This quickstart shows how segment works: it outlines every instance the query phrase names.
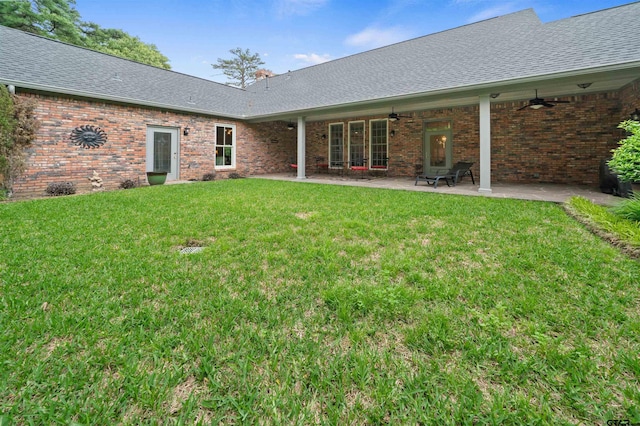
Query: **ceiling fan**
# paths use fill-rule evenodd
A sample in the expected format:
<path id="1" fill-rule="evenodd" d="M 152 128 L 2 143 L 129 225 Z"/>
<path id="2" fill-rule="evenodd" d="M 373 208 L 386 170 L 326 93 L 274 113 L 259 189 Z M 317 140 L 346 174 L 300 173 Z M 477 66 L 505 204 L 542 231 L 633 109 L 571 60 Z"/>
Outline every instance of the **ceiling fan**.
<path id="1" fill-rule="evenodd" d="M 392 108 L 392 112 L 388 115 L 388 119 L 391 121 L 397 121 L 401 118 L 412 118 L 409 116 L 405 116 L 395 113 L 393 107 Z"/>
<path id="2" fill-rule="evenodd" d="M 557 100 L 547 100 L 538 97 L 537 89 L 535 89 L 536 95 L 534 99 L 530 99 L 528 104 L 518 109 L 518 111 L 528 108 L 534 109 L 538 109 L 542 107 L 554 107 L 558 103 L 570 103 L 569 101 Z"/>

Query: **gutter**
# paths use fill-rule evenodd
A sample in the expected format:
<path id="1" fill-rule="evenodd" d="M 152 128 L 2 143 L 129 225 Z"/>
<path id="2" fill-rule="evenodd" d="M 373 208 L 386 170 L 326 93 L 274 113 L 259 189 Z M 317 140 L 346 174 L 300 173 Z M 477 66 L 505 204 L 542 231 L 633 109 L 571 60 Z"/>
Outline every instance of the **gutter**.
<path id="1" fill-rule="evenodd" d="M 7 85 L 22 88 L 94 99 L 104 100 L 140 106 L 146 106 L 177 111 L 244 121 L 255 122 L 291 119 L 290 116 L 310 116 L 342 111 L 347 112 L 351 109 L 376 106 L 384 107 L 396 102 L 410 101 L 418 98 L 446 96 L 465 93 L 469 96 L 478 96 L 482 94 L 488 94 L 500 87 L 520 85 L 529 85 L 551 79 L 565 79 L 591 75 L 601 73 L 616 72 L 640 68 L 640 61 L 635 61 L 624 63 L 588 68 L 579 68 L 552 73 L 504 80 L 489 81 L 477 84 L 439 89 L 428 92 L 414 93 L 384 98 L 373 98 L 359 101 L 308 108 L 297 110 L 288 110 L 258 115 L 244 114 L 230 114 L 201 109 L 108 95 L 31 83 L 15 80 L 5 80 L 0 78 L 1 82 Z"/>

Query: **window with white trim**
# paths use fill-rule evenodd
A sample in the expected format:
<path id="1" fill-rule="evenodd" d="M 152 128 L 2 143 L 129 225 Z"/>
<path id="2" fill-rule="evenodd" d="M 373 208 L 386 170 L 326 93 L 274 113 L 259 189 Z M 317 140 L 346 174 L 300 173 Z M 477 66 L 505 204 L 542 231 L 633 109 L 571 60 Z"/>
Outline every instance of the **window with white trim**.
<path id="1" fill-rule="evenodd" d="M 364 159 L 366 158 L 365 147 L 365 121 L 359 121 L 355 122 L 349 122 L 349 165 L 364 165 Z"/>
<path id="2" fill-rule="evenodd" d="M 232 169 L 236 167 L 236 154 L 235 150 L 236 146 L 235 129 L 235 125 L 221 125 L 216 124 L 215 155 L 215 161 L 216 169 Z"/>
<path id="3" fill-rule="evenodd" d="M 344 163 L 344 127 L 343 123 L 334 123 L 329 125 L 329 166 L 332 168 L 342 168 Z"/>
<path id="4" fill-rule="evenodd" d="M 388 122 L 386 118 L 382 120 L 370 120 L 370 154 L 369 161 L 370 167 L 383 168 L 387 168 L 388 156 Z"/>

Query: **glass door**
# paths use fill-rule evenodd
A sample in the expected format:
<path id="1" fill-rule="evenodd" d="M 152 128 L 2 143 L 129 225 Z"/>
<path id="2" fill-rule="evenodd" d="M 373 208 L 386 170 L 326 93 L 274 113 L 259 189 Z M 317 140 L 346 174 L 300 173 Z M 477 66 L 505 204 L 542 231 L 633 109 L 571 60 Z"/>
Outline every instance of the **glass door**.
<path id="1" fill-rule="evenodd" d="M 366 158 L 365 151 L 365 130 L 364 121 L 357 122 L 349 122 L 349 162 L 350 166 L 366 166 L 364 159 Z"/>
<path id="2" fill-rule="evenodd" d="M 152 127 L 148 127 L 147 132 L 147 140 L 146 171 L 151 172 L 167 172 L 167 180 L 178 180 L 178 130 L 173 128 Z"/>
<path id="3" fill-rule="evenodd" d="M 426 122 L 425 126 L 423 151 L 424 157 L 423 161 L 424 167 L 424 171 L 429 175 L 434 175 L 440 171 L 447 170 L 452 167 L 452 133 L 450 121 L 438 121 L 436 122 Z"/>

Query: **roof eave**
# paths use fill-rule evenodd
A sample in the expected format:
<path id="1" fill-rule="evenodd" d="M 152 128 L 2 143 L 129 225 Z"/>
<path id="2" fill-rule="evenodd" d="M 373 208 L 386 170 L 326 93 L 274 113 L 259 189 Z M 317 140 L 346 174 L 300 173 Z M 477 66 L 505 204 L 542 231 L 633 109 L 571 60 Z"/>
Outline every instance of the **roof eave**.
<path id="1" fill-rule="evenodd" d="M 239 115 L 196 108 L 191 108 L 178 105 L 169 104 L 123 97 L 92 92 L 75 90 L 48 85 L 44 85 L 15 80 L 0 78 L 1 83 L 7 85 L 12 85 L 17 88 L 72 96 L 91 99 L 109 101 L 139 106 L 143 106 L 182 112 L 193 113 L 203 115 L 221 117 L 239 120 L 243 120 L 247 118 L 245 115 Z"/>
<path id="2" fill-rule="evenodd" d="M 365 107 L 385 105 L 401 103 L 414 100 L 418 98 L 433 97 L 433 98 L 448 97 L 452 95 L 465 96 L 474 96 L 487 95 L 508 87 L 516 87 L 532 85 L 544 81 L 570 79 L 583 76 L 616 72 L 623 72 L 628 71 L 631 76 L 633 71 L 640 68 L 640 60 L 587 68 L 579 68 L 544 74 L 532 75 L 518 78 L 490 81 L 474 84 L 403 95 L 383 98 L 374 98 L 366 100 L 325 106 L 317 108 L 312 107 L 306 109 L 294 110 L 258 115 L 247 115 L 246 120 L 254 122 L 259 122 L 288 119 L 292 116 L 310 117 L 322 113 L 346 110 L 361 109 Z"/>

